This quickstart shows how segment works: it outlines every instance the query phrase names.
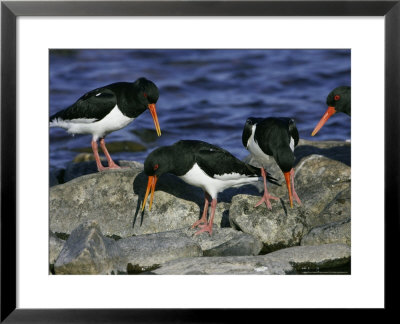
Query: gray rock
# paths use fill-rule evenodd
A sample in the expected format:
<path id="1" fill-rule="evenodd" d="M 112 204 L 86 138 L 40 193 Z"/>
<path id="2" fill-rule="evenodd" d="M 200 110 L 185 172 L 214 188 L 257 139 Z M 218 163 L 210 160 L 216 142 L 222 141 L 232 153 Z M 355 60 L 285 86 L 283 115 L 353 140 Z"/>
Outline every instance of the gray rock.
<path id="1" fill-rule="evenodd" d="M 168 262 L 152 272 L 159 275 L 238 275 L 243 274 L 247 275 L 251 274 L 258 275 L 274 275 L 278 274 L 283 275 L 294 271 L 293 267 L 286 261 L 282 261 L 264 256 L 227 256 L 225 257 L 201 257 L 180 259 Z"/>
<path id="2" fill-rule="evenodd" d="M 120 170 L 112 170 L 88 175 L 77 178 L 64 184 L 55 186 L 50 189 L 49 209 L 50 223 L 50 230 L 54 232 L 69 233 L 82 223 L 91 220 L 96 220 L 100 226 L 101 231 L 106 235 L 117 235 L 123 237 L 128 236 L 133 234 L 132 223 L 135 211 L 138 207 L 138 196 L 134 193 L 132 185 L 134 177 L 140 172 L 135 169 L 122 169 Z"/>
<path id="3" fill-rule="evenodd" d="M 168 261 L 180 258 L 192 257 L 204 255 L 199 245 L 191 239 L 181 232 L 172 232 L 166 232 L 136 236 L 122 239 L 116 242 L 119 247 L 126 257 L 126 261 L 128 265 L 128 272 L 140 272 L 148 270 Z"/>
<path id="4" fill-rule="evenodd" d="M 350 188 L 351 179 L 350 168 L 341 162 L 335 161 L 322 156 L 312 155 L 303 159 L 296 168 L 295 177 L 295 185 L 297 193 L 302 201 L 306 216 L 307 224 L 311 227 L 321 225 L 326 222 L 330 222 L 334 221 L 326 217 L 321 219 L 320 215 L 334 200 L 338 199 L 338 194 Z M 347 214 L 342 216 L 342 219 L 350 216 Z"/>
<path id="5" fill-rule="evenodd" d="M 266 275 L 275 274 L 295 274 L 299 271 L 310 270 L 316 270 L 344 265 L 350 262 L 350 247 L 344 244 L 327 244 L 318 246 L 299 246 L 283 249 L 266 255 L 252 256 L 211 257 L 192 258 L 180 259 L 168 262 L 164 264 L 159 268 L 152 272 L 156 274 L 168 274 L 172 275 L 185 274 L 198 274 L 202 275 L 209 274 L 221 274 L 225 275 L 232 274 L 262 274 Z"/>
<path id="6" fill-rule="evenodd" d="M 339 222 L 347 220 L 351 217 L 351 190 L 350 185 L 346 189 L 338 193 L 332 201 L 328 203 L 325 207 L 315 219 L 314 218 L 312 224 L 325 224 L 335 222 Z"/>
<path id="7" fill-rule="evenodd" d="M 297 246 L 288 248 L 273 252 L 267 255 L 270 258 L 275 258 L 280 260 L 289 262 L 296 270 L 308 270 L 328 268 L 345 265 L 350 262 L 351 250 L 349 246 L 345 244 L 326 244 L 314 246 Z"/>
<path id="8" fill-rule="evenodd" d="M 335 222 L 316 227 L 311 230 L 307 235 L 305 235 L 301 241 L 301 245 L 316 245 L 332 243 L 341 243 L 351 245 L 351 221 L 349 217 L 348 219 L 339 222 Z"/>
<path id="9" fill-rule="evenodd" d="M 124 270 L 126 264 L 121 250 L 114 240 L 108 238 L 103 236 L 97 223 L 93 222 L 86 222 L 77 227 L 71 234 L 58 257 L 54 265 L 55 274 L 109 274 Z"/>
<path id="10" fill-rule="evenodd" d="M 64 245 L 65 241 L 57 237 L 53 232 L 49 231 L 49 262 L 50 264 L 54 264 L 62 249 Z"/>
<path id="11" fill-rule="evenodd" d="M 50 229 L 54 232 L 70 233 L 76 227 L 83 222 L 89 220 L 96 220 L 100 226 L 102 232 L 106 235 L 117 235 L 121 237 L 166 231 L 178 228 L 188 227 L 199 218 L 200 210 L 199 206 L 190 198 L 190 191 L 188 187 L 176 185 L 176 181 L 180 181 L 177 177 L 160 177 L 154 199 L 152 210 L 141 211 L 141 206 L 148 181 L 140 168 L 128 168 L 118 170 L 110 170 L 80 177 L 61 185 L 50 188 Z M 166 185 L 175 186 L 172 194 L 164 192 Z M 180 188 L 187 191 L 179 192 Z M 175 181 L 168 181 L 171 178 Z"/>
<path id="12" fill-rule="evenodd" d="M 50 188 L 50 229 L 54 232 L 69 233 L 82 222 L 89 220 L 97 220 L 104 235 L 115 235 L 123 237 L 168 231 L 183 228 L 188 228 L 200 218 L 204 204 L 204 194 L 202 190 L 187 184 L 174 175 L 168 174 L 161 176 L 158 180 L 151 211 L 148 209 L 149 199 L 143 213 L 141 207 L 147 185 L 147 178 L 143 172 L 143 165 L 138 163 L 124 163 L 130 167 L 124 169 L 99 172 L 79 177 L 61 185 Z M 234 191 L 228 191 L 217 205 L 214 223 L 217 227 L 224 226 L 229 226 L 228 212 L 230 195 L 234 195 Z"/>
<path id="13" fill-rule="evenodd" d="M 278 202 L 272 202 L 272 210 L 267 209 L 265 205 L 254 207 L 261 197 L 245 195 L 238 195 L 233 198 L 229 213 L 230 213 L 230 219 L 234 226 L 244 232 L 252 235 L 258 238 L 264 245 L 264 252 L 269 252 L 289 246 L 298 245 L 304 234 L 309 231 L 305 223 L 305 219 L 304 212 L 301 207 L 296 207 L 287 209 L 282 207 L 282 204 Z"/>
<path id="14" fill-rule="evenodd" d="M 182 230 L 182 232 L 191 237 L 191 239 L 200 245 L 204 256 L 235 256 L 258 255 L 262 249 L 263 245 L 261 241 L 252 235 L 235 230 L 231 228 L 219 228 L 214 225 L 212 236 L 207 233 L 203 233 L 199 235 L 193 235 L 199 229 L 190 229 Z"/>

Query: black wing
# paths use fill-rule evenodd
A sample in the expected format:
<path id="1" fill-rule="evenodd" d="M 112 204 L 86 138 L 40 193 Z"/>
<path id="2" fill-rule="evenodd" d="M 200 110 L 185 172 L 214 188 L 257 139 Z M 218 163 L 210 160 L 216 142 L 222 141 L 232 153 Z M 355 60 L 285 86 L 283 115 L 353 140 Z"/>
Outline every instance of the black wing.
<path id="1" fill-rule="evenodd" d="M 115 93 L 111 90 L 107 88 L 98 88 L 87 93 L 77 100 L 74 104 L 67 108 L 57 113 L 50 117 L 50 121 L 56 118 L 60 118 L 64 120 L 68 120 L 80 118 L 93 119 L 96 121 L 100 120 L 106 116 L 116 105 L 117 101 Z"/>
<path id="2" fill-rule="evenodd" d="M 261 169 L 255 167 L 245 163 L 236 158 L 232 154 L 225 150 L 221 148 L 207 143 L 209 147 L 204 147 L 197 151 L 196 156 L 196 161 L 200 168 L 204 170 L 210 177 L 214 177 L 216 175 L 220 175 L 234 173 L 238 173 L 242 175 L 249 176 L 254 176 L 261 177 Z M 267 174 L 267 179 L 272 183 L 279 184 L 275 178 Z"/>

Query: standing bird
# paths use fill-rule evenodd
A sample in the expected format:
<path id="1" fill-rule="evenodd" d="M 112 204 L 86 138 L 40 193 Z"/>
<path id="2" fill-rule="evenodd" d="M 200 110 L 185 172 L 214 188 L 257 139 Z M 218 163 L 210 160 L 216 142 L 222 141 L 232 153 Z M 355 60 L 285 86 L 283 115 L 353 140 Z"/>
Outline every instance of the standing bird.
<path id="1" fill-rule="evenodd" d="M 294 188 L 294 171 L 293 167 L 294 161 L 294 149 L 297 145 L 299 140 L 299 135 L 294 120 L 290 118 L 257 118 L 249 117 L 245 124 L 242 136 L 242 140 L 243 144 L 256 160 L 263 166 L 270 156 L 273 156 L 276 162 L 284 174 L 289 195 L 290 205 L 293 208 L 292 193 L 297 202 L 301 206 L 301 202 Z M 264 193 L 262 199 L 254 206 L 256 207 L 265 202 L 267 208 L 272 209 L 269 199 L 273 199 L 277 200 L 278 198 L 270 195 L 267 190 L 266 179 L 267 174 L 262 166 L 261 170 L 264 181 Z"/>
<path id="2" fill-rule="evenodd" d="M 205 193 L 205 201 L 204 210 L 201 218 L 192 225 L 192 228 L 199 226 L 202 230 L 196 231 L 195 236 L 205 231 L 212 235 L 212 228 L 217 202 L 217 194 L 230 187 L 234 187 L 256 182 L 261 175 L 260 169 L 251 166 L 241 161 L 224 149 L 202 141 L 192 140 L 181 140 L 170 146 L 160 147 L 149 154 L 144 163 L 144 171 L 148 178 L 148 183 L 142 207 L 143 211 L 151 188 L 151 193 L 149 209 L 151 209 L 155 187 L 159 176 L 165 173 L 171 173 L 177 176 L 189 184 L 202 188 Z M 208 204 L 211 196 L 211 216 L 207 224 Z M 269 181 L 277 181 L 273 177 L 268 175 Z"/>
<path id="3" fill-rule="evenodd" d="M 160 128 L 156 111 L 156 103 L 159 97 L 159 92 L 157 86 L 152 82 L 142 77 L 132 83 L 128 82 L 118 82 L 101 87 L 88 92 L 81 97 L 73 104 L 65 109 L 58 112 L 50 117 L 50 127 L 60 127 L 66 129 L 68 133 L 75 134 L 92 134 L 92 140 L 91 144 L 98 170 L 101 171 L 108 169 L 117 169 L 121 167 L 115 164 L 106 148 L 104 138 L 108 134 L 114 131 L 121 129 L 126 126 L 147 109 L 149 109 L 153 119 L 158 136 L 162 135 L 161 134 Z M 97 142 L 98 140 L 108 162 L 108 168 L 104 167 L 101 163 L 99 155 Z"/>
<path id="4" fill-rule="evenodd" d="M 315 128 L 311 135 L 314 136 L 318 132 L 331 116 L 337 112 L 342 112 L 350 116 L 351 116 L 351 87 L 347 86 L 340 86 L 331 91 L 327 97 L 326 101 L 328 108 L 323 116 Z"/>

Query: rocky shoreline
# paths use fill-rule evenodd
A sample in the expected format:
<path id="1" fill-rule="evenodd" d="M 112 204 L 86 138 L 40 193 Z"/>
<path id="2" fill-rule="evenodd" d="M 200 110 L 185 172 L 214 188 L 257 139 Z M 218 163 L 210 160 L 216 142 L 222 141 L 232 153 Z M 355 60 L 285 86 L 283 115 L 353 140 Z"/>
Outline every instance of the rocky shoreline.
<path id="1" fill-rule="evenodd" d="M 274 195 L 280 197 L 280 201 L 272 201 L 272 210 L 268 210 L 265 205 L 254 208 L 263 190 L 262 180 L 258 184 L 229 189 L 219 195 L 212 237 L 207 232 L 194 237 L 196 230 L 189 227 L 201 216 L 204 201 L 203 190 L 189 185 L 169 173 L 159 178 L 152 210 L 140 211 L 147 180 L 140 162 L 119 161 L 126 168 L 97 173 L 92 161 L 71 163 L 66 169 L 50 174 L 49 220 L 50 224 L 49 257 L 50 273 L 58 274 L 291 274 L 350 265 L 351 253 L 351 191 L 350 142 L 314 142 L 301 140 L 295 151 L 296 158 L 295 173 L 296 190 L 303 203 L 290 208 L 285 186 L 269 185 L 269 191 Z M 282 173 L 271 157 L 267 171 L 284 184 Z"/>

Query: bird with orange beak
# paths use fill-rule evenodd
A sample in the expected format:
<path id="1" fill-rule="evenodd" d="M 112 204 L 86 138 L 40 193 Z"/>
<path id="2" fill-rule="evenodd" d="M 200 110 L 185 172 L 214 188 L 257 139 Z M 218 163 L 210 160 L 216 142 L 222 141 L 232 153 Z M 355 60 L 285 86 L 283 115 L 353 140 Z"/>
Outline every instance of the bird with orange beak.
<path id="1" fill-rule="evenodd" d="M 143 211 L 148 197 L 150 193 L 149 211 L 151 210 L 157 181 L 162 174 L 169 173 L 176 175 L 187 183 L 203 189 L 205 193 L 205 202 L 202 217 L 192 225 L 192 228 L 198 227 L 202 228 L 194 234 L 197 235 L 204 232 L 212 233 L 212 228 L 217 202 L 217 194 L 230 187 L 235 187 L 257 182 L 262 173 L 259 168 L 253 167 L 241 161 L 225 150 L 217 146 L 202 141 L 192 140 L 181 140 L 170 146 L 160 147 L 149 154 L 144 163 L 144 171 L 148 178 L 148 183 L 142 206 Z M 211 215 L 207 222 L 209 200 L 211 200 Z M 271 182 L 278 184 L 272 176 L 268 175 L 267 179 Z"/>
<path id="2" fill-rule="evenodd" d="M 277 118 L 273 117 L 269 118 L 259 118 L 249 117 L 246 121 L 243 131 L 242 138 L 242 142 L 245 147 L 251 154 L 254 159 L 260 164 L 264 166 L 269 159 L 269 156 L 273 156 L 276 162 L 284 174 L 289 196 L 290 206 L 293 207 L 293 197 L 300 206 L 301 202 L 294 188 L 294 149 L 297 145 L 299 140 L 299 134 L 294 119 L 283 117 Z M 266 179 L 268 175 L 263 167 L 261 169 L 264 180 L 264 193 L 262 198 L 254 207 L 261 205 L 264 201 L 268 209 L 272 209 L 270 199 L 277 200 L 280 198 L 272 196 L 268 193 Z"/>
<path id="3" fill-rule="evenodd" d="M 108 169 L 116 169 L 120 168 L 112 159 L 105 145 L 105 136 L 110 133 L 123 128 L 148 109 L 152 116 L 158 136 L 160 136 L 161 132 L 156 111 L 156 103 L 159 97 L 159 92 L 157 87 L 153 82 L 142 77 L 133 82 L 118 82 L 101 87 L 88 92 L 81 97 L 72 105 L 58 112 L 50 117 L 50 127 L 60 127 L 66 129 L 68 133 L 75 134 L 92 134 L 92 140 L 91 144 L 98 170 L 101 171 Z M 108 167 L 104 167 L 100 160 L 97 141 L 99 141 L 103 152 L 108 160 Z"/>
<path id="4" fill-rule="evenodd" d="M 351 87 L 347 86 L 340 86 L 331 91 L 327 97 L 326 101 L 328 108 L 323 116 L 313 131 L 311 135 L 314 136 L 323 126 L 328 120 L 331 116 L 338 112 L 342 112 L 350 116 L 351 116 Z"/>

